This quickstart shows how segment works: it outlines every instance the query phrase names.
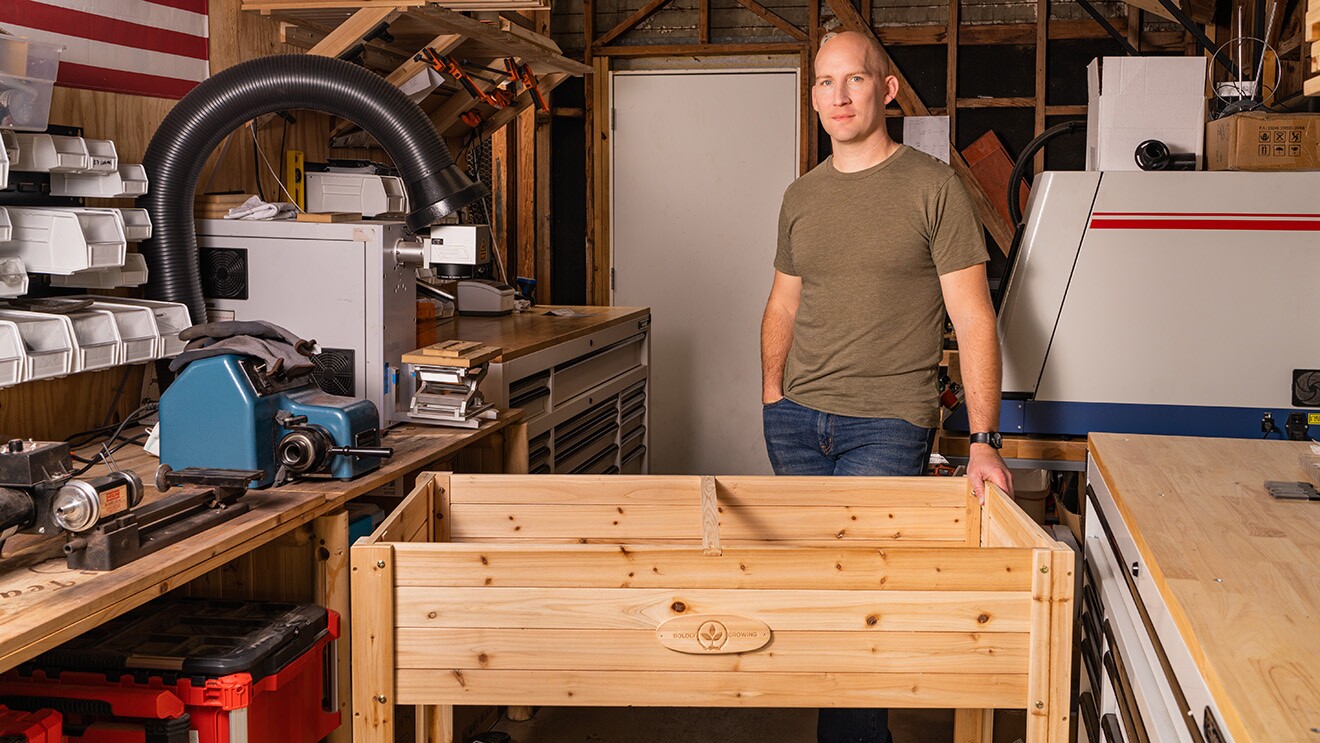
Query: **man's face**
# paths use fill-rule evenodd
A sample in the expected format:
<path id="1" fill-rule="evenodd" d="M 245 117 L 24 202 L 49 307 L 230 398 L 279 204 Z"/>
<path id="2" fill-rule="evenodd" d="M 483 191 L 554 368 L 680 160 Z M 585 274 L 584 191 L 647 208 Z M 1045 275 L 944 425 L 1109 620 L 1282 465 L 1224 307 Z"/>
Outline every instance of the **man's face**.
<path id="1" fill-rule="evenodd" d="M 864 41 L 850 34 L 844 34 L 829 40 L 816 57 L 812 101 L 813 109 L 818 113 L 822 126 L 834 141 L 846 143 L 865 140 L 884 126 L 884 107 L 893 97 L 890 80 L 896 89 L 896 79 L 882 75 L 876 60 L 868 60 L 868 46 Z"/>

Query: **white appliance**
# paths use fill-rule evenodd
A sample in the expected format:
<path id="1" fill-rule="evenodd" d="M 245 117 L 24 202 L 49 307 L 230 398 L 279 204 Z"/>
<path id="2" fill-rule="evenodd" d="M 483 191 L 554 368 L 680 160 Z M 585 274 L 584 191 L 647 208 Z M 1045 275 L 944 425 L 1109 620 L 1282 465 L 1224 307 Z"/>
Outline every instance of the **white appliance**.
<path id="1" fill-rule="evenodd" d="M 511 313 L 515 306 L 515 291 L 510 285 L 487 279 L 466 279 L 457 282 L 457 310 L 460 315 L 491 316 L 506 315 Z"/>
<path id="2" fill-rule="evenodd" d="M 407 420 L 407 410 L 413 393 L 411 376 L 402 369 L 401 355 L 416 348 L 415 272 L 424 250 L 406 232 L 401 220 L 323 224 L 287 221 L 198 220 L 197 224 L 202 284 L 211 320 L 268 320 L 303 338 L 316 340 L 321 349 L 314 378 L 326 392 L 369 399 L 378 407 L 382 428 Z"/>
<path id="3" fill-rule="evenodd" d="M 1282 430 L 1288 415 L 1320 410 L 1320 323 L 1315 323 L 1314 277 L 1320 269 L 1320 217 L 1315 207 L 1320 173 L 1170 172 L 1063 172 L 1041 174 L 1033 186 L 1020 253 L 1008 285 L 998 321 L 1004 357 L 1002 431 L 1077 436 L 1092 431 L 1258 437 L 1263 413 L 1270 412 Z"/>

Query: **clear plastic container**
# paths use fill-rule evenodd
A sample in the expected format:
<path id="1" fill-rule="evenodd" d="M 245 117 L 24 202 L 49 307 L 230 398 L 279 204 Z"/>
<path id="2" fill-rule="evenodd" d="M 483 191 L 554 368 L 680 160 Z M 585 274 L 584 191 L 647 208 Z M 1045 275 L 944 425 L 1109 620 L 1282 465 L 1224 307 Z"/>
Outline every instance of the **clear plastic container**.
<path id="1" fill-rule="evenodd" d="M 0 128 L 41 131 L 47 127 L 53 86 L 57 75 L 61 45 L 32 41 L 21 37 L 0 36 Z"/>

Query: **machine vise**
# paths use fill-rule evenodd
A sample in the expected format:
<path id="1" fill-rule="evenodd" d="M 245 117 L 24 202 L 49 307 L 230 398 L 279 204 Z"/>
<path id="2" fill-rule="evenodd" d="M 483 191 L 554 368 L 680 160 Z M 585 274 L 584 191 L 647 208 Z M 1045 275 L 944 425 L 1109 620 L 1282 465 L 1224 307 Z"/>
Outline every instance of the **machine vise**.
<path id="1" fill-rule="evenodd" d="M 187 365 L 161 397 L 159 411 L 161 465 L 177 470 L 188 468 L 252 470 L 261 472 L 251 487 L 265 487 L 290 476 L 325 474 L 337 479 L 350 479 L 380 467 L 380 459 L 393 455 L 391 449 L 381 447 L 377 407 L 371 401 L 327 394 L 319 389 L 308 374 L 290 377 L 268 374 L 263 364 L 256 359 L 234 354 L 198 359 Z"/>

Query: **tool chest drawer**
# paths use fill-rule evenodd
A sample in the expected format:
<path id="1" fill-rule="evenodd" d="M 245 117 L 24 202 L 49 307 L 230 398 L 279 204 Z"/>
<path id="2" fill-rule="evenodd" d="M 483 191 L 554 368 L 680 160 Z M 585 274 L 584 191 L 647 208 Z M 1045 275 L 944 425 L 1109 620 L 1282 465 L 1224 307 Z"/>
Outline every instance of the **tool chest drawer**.
<path id="1" fill-rule="evenodd" d="M 1079 639 L 1079 704 L 1082 708 L 1078 741 L 1084 743 L 1113 740 L 1135 743 L 1225 743 L 1232 740 L 1219 731 L 1209 693 L 1151 575 L 1151 569 L 1137 547 L 1133 534 L 1113 499 L 1108 485 L 1092 462 L 1088 475 L 1084 522 L 1083 581 L 1077 628 Z"/>

